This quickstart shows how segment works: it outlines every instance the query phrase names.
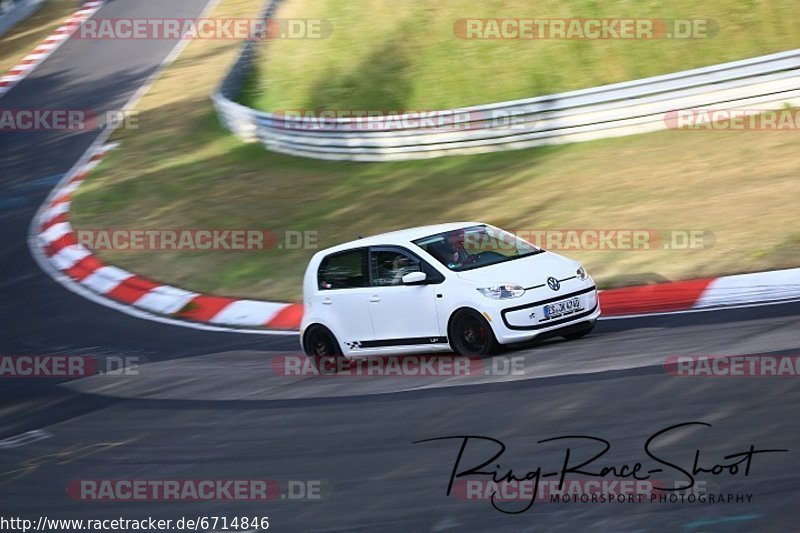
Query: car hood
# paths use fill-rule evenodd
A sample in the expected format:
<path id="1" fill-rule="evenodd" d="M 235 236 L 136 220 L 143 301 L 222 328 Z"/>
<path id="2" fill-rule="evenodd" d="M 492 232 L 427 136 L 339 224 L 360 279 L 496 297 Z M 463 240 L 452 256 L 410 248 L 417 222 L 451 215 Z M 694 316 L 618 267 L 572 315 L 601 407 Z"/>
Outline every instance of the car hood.
<path id="1" fill-rule="evenodd" d="M 538 254 L 461 272 L 458 273 L 459 278 L 485 286 L 495 285 L 503 283 L 518 284 L 526 288 L 546 284 L 547 277 L 554 277 L 559 280 L 575 276 L 577 269 L 581 266 L 578 262 L 550 252 L 544 252 Z"/>

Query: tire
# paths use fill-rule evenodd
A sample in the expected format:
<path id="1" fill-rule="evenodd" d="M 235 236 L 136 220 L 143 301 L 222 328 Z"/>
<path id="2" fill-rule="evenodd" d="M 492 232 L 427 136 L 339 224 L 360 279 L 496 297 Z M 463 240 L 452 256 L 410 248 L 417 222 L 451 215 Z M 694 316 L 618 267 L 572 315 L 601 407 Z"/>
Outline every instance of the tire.
<path id="1" fill-rule="evenodd" d="M 343 355 L 338 341 L 329 329 L 323 326 L 317 324 L 308 328 L 304 335 L 303 344 L 304 351 L 311 360 L 312 364 L 320 374 L 330 374 L 333 367 L 333 373 L 337 373 L 343 359 Z"/>
<path id="2" fill-rule="evenodd" d="M 586 326 L 581 329 L 574 332 L 561 336 L 567 340 L 576 340 L 581 338 L 587 335 L 592 332 L 595 326 L 594 321 L 590 325 Z"/>
<path id="3" fill-rule="evenodd" d="M 499 345 L 491 327 L 484 317 L 476 311 L 469 309 L 463 309 L 456 312 L 450 320 L 449 335 L 449 342 L 451 347 L 458 355 L 473 356 L 485 356 L 495 354 L 499 349 Z"/>
<path id="4" fill-rule="evenodd" d="M 327 327 L 317 324 L 308 328 L 304 335 L 303 344 L 304 352 L 311 357 L 342 357 L 342 351 L 337 340 Z"/>

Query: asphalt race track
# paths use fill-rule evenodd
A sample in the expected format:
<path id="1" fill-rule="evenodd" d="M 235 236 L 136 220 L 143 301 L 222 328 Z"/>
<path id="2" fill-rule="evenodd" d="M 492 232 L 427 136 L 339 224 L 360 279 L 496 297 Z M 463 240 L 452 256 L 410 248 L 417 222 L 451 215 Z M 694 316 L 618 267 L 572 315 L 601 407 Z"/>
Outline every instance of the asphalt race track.
<path id="1" fill-rule="evenodd" d="M 100 132 L 0 132 L 0 289 L 0 354 L 73 354 L 106 357 L 135 356 L 143 363 L 136 375 L 92 377 L 68 382 L 18 379 L 0 382 L 0 440 L 33 431 L 45 438 L 17 446 L 0 444 L 0 515 L 60 518 L 119 518 L 223 516 L 269 516 L 272 531 L 547 531 L 599 529 L 609 531 L 786 531 L 796 528 L 800 439 L 798 378 L 709 378 L 672 376 L 663 365 L 670 355 L 800 354 L 800 303 L 602 321 L 591 336 L 575 342 L 551 341 L 502 355 L 524 361 L 522 375 L 448 378 L 282 377 L 270 370 L 277 357 L 298 354 L 296 337 L 203 331 L 138 319 L 85 300 L 60 286 L 37 267 L 26 246 L 29 222 L 59 175 L 69 170 Z M 496 511 L 489 501 L 465 501 L 445 493 L 458 448 L 457 441 L 412 442 L 452 435 L 482 435 L 501 440 L 509 447 L 503 462 L 522 474 L 561 455 L 535 444 L 539 440 L 562 435 L 592 435 L 613 443 L 602 465 L 645 462 L 644 443 L 655 431 L 694 420 L 709 423 L 675 432 L 667 442 L 673 462 L 690 467 L 697 449 L 709 466 L 753 446 L 790 451 L 755 456 L 749 474 L 707 476 L 709 491 L 752 494 L 750 503 L 536 503 L 526 512 L 514 515 Z M 97 113 L 121 108 L 175 46 L 173 41 L 69 41 L 1 100 L 4 108 L 94 109 Z M 67 484 L 76 479 L 259 479 L 319 481 L 320 500 L 252 502 L 102 502 L 76 501 L 67 495 Z M 100 10 L 102 18 L 197 17 L 206 0 L 114 0 Z M 501 504 L 506 511 L 524 507 L 525 501 Z"/>

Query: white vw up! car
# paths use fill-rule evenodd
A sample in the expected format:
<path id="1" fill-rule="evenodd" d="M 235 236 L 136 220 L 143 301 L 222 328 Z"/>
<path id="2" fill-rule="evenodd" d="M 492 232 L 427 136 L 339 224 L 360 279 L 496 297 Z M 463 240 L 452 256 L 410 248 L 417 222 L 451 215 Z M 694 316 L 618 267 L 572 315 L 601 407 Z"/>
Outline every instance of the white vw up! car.
<path id="1" fill-rule="evenodd" d="M 355 357 L 365 355 L 411 353 L 425 351 L 452 350 L 461 355 L 485 355 L 495 352 L 499 345 L 526 341 L 543 334 L 560 336 L 570 339 L 581 337 L 591 332 L 600 311 L 595 283 L 578 262 L 536 247 L 510 233 L 483 223 L 450 223 L 391 232 L 349 242 L 315 253 L 307 268 L 303 286 L 304 313 L 301 325 L 301 343 L 307 355 Z"/>

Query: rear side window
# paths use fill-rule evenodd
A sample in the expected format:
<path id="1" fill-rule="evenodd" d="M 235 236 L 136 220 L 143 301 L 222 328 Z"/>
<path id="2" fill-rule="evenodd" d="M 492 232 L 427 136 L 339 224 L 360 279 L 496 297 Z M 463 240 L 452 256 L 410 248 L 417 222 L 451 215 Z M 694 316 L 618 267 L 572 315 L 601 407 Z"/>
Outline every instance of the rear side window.
<path id="1" fill-rule="evenodd" d="M 318 273 L 318 286 L 320 290 L 344 289 L 349 288 L 365 287 L 369 285 L 369 279 L 366 266 L 367 262 L 367 249 L 360 249 L 351 251 L 337 253 L 326 257 L 320 265 Z"/>

